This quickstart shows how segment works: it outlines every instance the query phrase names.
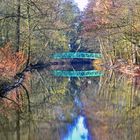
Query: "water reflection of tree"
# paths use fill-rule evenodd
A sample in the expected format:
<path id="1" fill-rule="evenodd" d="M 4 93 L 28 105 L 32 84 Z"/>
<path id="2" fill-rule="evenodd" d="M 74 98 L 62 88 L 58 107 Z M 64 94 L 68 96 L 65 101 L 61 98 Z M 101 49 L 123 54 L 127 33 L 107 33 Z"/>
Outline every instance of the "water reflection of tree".
<path id="1" fill-rule="evenodd" d="M 140 137 L 139 132 L 140 128 L 138 124 L 140 123 L 140 110 L 139 105 L 140 101 L 139 92 L 137 88 L 136 90 L 136 85 L 134 85 L 136 79 L 115 73 L 108 73 L 106 76 L 101 78 L 100 85 L 101 85 L 98 92 L 93 90 L 91 91 L 93 92 L 86 93 L 90 96 L 86 99 L 82 99 L 86 101 L 85 107 L 86 113 L 89 119 L 89 124 L 92 132 L 95 137 L 100 140 L 105 139 L 109 140 L 111 139 L 116 140 L 120 139 L 121 140 L 135 140 L 140 139 Z M 91 99 L 91 98 L 94 93 L 94 98 Z"/>
<path id="2" fill-rule="evenodd" d="M 1 132 L 0 139 L 6 140 L 4 139 L 16 139 L 20 140 L 25 139 L 35 139 L 44 140 L 44 137 L 48 139 L 60 139 L 61 135 L 65 133 L 66 129 L 68 123 L 72 122 L 73 118 L 78 114 L 74 113 L 74 106 L 73 99 L 70 92 L 69 93 L 68 84 L 68 78 L 59 78 L 51 77 L 53 76 L 47 74 L 46 71 L 42 72 L 37 72 L 36 70 L 33 74 L 32 78 L 28 84 L 27 83 L 22 85 L 21 86 L 18 90 L 17 94 L 16 95 L 16 99 L 12 102 L 13 106 L 4 106 L 2 101 L 1 106 L 1 111 L 3 111 L 3 113 L 1 113 L 0 120 L 2 123 L 0 127 L 0 134 Z M 14 102 L 16 102 L 15 106 Z M 18 108 L 17 104 L 19 104 Z M 10 95 L 12 95 L 11 92 Z M 62 131 L 64 132 L 59 132 Z"/>
<path id="3" fill-rule="evenodd" d="M 35 71 L 30 82 L 31 87 L 29 88 L 25 85 L 21 87 L 18 91 L 23 92 L 18 100 L 16 100 L 20 102 L 22 99 L 22 104 L 19 110 L 14 108 L 14 109 L 4 107 L 1 102 L 1 111 L 5 111 L 0 116 L 0 139 L 6 140 L 7 139 L 35 139 L 44 140 L 44 138 L 53 139 L 60 139 L 63 134 L 67 133 L 67 125 L 73 121 L 73 119 L 77 117 L 77 113 L 85 112 L 87 116 L 88 126 L 90 128 L 91 132 L 96 138 L 98 140 L 103 140 L 101 139 L 109 140 L 111 139 L 116 140 L 120 139 L 121 140 L 129 139 L 136 140 L 140 138 L 139 132 L 140 128 L 138 124 L 140 123 L 140 107 L 139 109 L 140 99 L 138 86 L 139 79 L 138 77 L 134 78 L 126 77 L 117 73 L 107 73 L 104 77 L 82 78 L 70 78 L 72 79 L 58 77 L 56 78 L 52 76 L 47 74 L 46 71 L 39 72 Z"/>

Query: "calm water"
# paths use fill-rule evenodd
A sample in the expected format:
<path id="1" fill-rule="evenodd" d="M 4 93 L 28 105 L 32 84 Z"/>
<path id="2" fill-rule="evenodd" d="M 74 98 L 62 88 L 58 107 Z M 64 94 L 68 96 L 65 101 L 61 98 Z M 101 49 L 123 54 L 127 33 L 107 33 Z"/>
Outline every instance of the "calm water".
<path id="1" fill-rule="evenodd" d="M 25 81 L 24 85 L 28 91 L 28 93 L 22 87 L 9 93 L 8 97 L 13 99 L 16 103 L 5 100 L 0 102 L 0 112 L 0 140 L 139 140 L 140 138 L 140 91 L 140 78 L 136 77 L 132 78 L 110 71 L 104 73 L 104 75 L 99 77 L 79 78 L 58 77 L 51 75 L 49 71 L 44 70 L 40 72 L 35 71 L 27 75 L 28 79 Z M 18 99 L 14 97 L 15 91 L 18 95 Z M 29 93 L 29 97 L 27 96 Z"/>

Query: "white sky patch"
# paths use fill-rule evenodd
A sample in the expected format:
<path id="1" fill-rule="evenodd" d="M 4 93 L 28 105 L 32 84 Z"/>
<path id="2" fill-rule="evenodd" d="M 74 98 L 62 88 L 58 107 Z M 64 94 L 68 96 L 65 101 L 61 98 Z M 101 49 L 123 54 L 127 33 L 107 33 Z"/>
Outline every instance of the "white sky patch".
<path id="1" fill-rule="evenodd" d="M 74 1 L 78 4 L 78 8 L 79 7 L 82 12 L 83 10 L 86 6 L 88 2 L 88 0 L 76 0 Z"/>

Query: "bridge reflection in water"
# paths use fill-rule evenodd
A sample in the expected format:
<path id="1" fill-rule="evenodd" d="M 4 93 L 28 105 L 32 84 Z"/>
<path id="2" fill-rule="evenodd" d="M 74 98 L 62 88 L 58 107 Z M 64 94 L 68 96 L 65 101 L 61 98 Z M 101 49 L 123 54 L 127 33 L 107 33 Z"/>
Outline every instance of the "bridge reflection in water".
<path id="1" fill-rule="evenodd" d="M 67 77 L 90 77 L 103 76 L 103 72 L 101 71 L 93 70 L 83 71 L 85 70 L 81 71 L 67 71 L 59 70 L 55 70 L 51 72 L 53 73 L 52 74 L 56 76 Z"/>

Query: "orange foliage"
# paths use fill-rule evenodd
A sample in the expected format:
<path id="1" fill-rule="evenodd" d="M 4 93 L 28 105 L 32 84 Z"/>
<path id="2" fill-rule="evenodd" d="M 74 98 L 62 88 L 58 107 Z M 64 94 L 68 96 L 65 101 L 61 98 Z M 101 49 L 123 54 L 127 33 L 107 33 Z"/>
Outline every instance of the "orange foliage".
<path id="1" fill-rule="evenodd" d="M 107 23 L 109 22 L 107 18 L 108 12 L 108 11 L 111 7 L 112 3 L 111 0 L 96 0 L 95 3 L 94 7 L 93 8 L 93 14 L 94 12 L 99 13 L 97 17 L 96 16 L 96 20 L 100 20 L 100 21 L 102 24 Z M 100 17 L 99 15 L 100 13 Z"/>
<path id="2" fill-rule="evenodd" d="M 96 70 L 103 70 L 103 67 L 101 66 L 103 63 L 101 59 L 97 59 L 93 61 L 92 64 Z"/>
<path id="3" fill-rule="evenodd" d="M 120 72 L 125 74 L 128 75 L 132 76 L 133 77 L 138 76 L 139 78 L 140 74 L 140 66 L 138 65 L 127 65 L 125 66 L 120 66 L 119 70 Z"/>
<path id="4" fill-rule="evenodd" d="M 16 73 L 20 71 L 23 66 L 26 62 L 27 58 L 25 54 L 23 52 L 19 51 L 20 52 L 15 52 L 12 50 L 12 46 L 11 43 L 7 43 L 3 48 L 0 48 L 0 76 L 8 77 L 12 77 L 16 75 Z"/>
<path id="5" fill-rule="evenodd" d="M 8 92 L 7 97 L 11 100 L 9 100 L 5 98 L 3 98 L 3 105 L 6 109 L 7 108 L 17 109 L 22 106 L 22 99 L 21 101 L 22 92 L 18 89 L 13 89 L 13 90 Z"/>
<path id="6" fill-rule="evenodd" d="M 8 92 L 6 97 L 8 98 L 4 98 L 0 100 L 0 105 L 4 106 L 2 108 L 1 106 L 0 113 L 7 116 L 8 116 L 8 114 L 7 110 L 12 110 L 10 109 L 18 110 L 22 110 L 24 106 L 25 102 L 27 102 L 27 96 L 25 92 L 27 92 L 21 87 L 23 86 L 19 86 L 19 87 L 12 90 Z M 29 93 L 31 92 L 30 82 L 31 74 L 27 72 L 26 74 L 25 72 L 25 76 L 23 82 L 24 83 L 22 83 Z"/>
<path id="7" fill-rule="evenodd" d="M 21 51 L 17 52 L 14 52 L 13 48 L 12 50 L 12 46 L 10 42 L 9 42 L 2 48 L 0 48 L 0 75 L 1 77 L 5 77 L 7 79 L 13 78 L 16 74 L 22 70 L 27 60 L 27 56 Z M 4 108 L 11 109 L 18 109 L 22 108 L 23 104 L 22 96 L 26 93 L 22 87 L 18 87 L 18 88 L 12 90 L 8 92 L 6 96 L 11 100 L 9 100 L 5 98 L 4 97 L 1 101 L 0 99 L 0 104 L 2 104 L 2 109 L 0 109 L 0 113 L 6 114 L 6 109 L 4 112 Z M 22 84 L 28 89 L 26 90 L 30 90 L 30 73 L 24 73 L 24 77 L 23 82 Z"/>

